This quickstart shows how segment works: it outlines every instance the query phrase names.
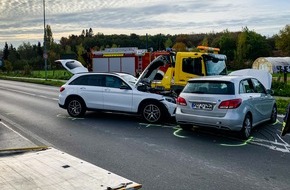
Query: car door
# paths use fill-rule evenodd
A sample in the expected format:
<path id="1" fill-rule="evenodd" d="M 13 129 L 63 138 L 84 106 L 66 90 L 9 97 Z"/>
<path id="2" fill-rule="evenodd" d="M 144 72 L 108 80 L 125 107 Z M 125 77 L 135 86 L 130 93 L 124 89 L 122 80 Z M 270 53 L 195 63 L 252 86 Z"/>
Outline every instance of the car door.
<path id="1" fill-rule="evenodd" d="M 271 95 L 266 93 L 266 90 L 262 83 L 258 80 L 254 78 L 251 79 L 253 86 L 255 90 L 255 94 L 257 94 L 256 98 L 255 105 L 256 110 L 260 113 L 261 117 L 262 120 L 269 119 L 271 115 L 273 103 L 273 99 L 272 99 Z"/>
<path id="2" fill-rule="evenodd" d="M 117 111 L 132 112 L 133 91 L 129 85 L 119 77 L 112 75 L 107 75 L 106 78 L 106 82 L 104 90 L 104 109 L 109 110 Z"/>
<path id="3" fill-rule="evenodd" d="M 77 94 L 83 98 L 85 102 L 87 107 L 93 109 L 103 109 L 103 92 L 105 80 L 104 76 L 95 74 L 86 74 L 88 75 L 83 75 L 79 77 L 70 83 L 70 85 L 74 85 L 74 87 L 77 92 Z"/>

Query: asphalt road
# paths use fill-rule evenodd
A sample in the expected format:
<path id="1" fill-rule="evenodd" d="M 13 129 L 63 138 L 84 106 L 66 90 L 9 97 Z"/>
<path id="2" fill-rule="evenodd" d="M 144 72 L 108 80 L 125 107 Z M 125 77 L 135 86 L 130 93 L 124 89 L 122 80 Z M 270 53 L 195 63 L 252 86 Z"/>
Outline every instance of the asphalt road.
<path id="1" fill-rule="evenodd" d="M 232 134 L 213 130 L 205 130 L 183 131 L 172 122 L 160 125 L 150 125 L 142 122 L 138 117 L 131 115 L 91 112 L 87 112 L 84 118 L 70 118 L 66 111 L 58 107 L 57 98 L 59 88 L 11 81 L 0 80 L 0 118 L 24 136 L 39 145 L 52 146 L 117 174 L 142 184 L 144 189 L 154 190 L 159 189 L 200 189 L 247 190 L 253 189 L 265 190 L 272 189 L 283 190 L 290 189 L 289 175 L 290 171 L 290 136 L 280 137 L 281 122 L 277 121 L 274 125 L 264 124 L 255 129 L 252 137 L 246 141 L 241 141 Z"/>

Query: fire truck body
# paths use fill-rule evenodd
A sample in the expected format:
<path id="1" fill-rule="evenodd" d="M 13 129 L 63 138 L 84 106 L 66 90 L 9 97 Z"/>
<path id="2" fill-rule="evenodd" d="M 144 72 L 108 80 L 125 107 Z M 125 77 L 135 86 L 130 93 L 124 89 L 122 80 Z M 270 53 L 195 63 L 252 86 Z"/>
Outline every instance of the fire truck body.
<path id="1" fill-rule="evenodd" d="M 103 51 L 94 51 L 91 53 L 92 63 L 92 72 L 123 72 L 131 74 L 135 76 L 143 71 L 147 67 L 150 62 L 160 55 L 169 55 L 169 52 L 165 51 L 149 52 L 145 49 L 139 49 L 135 47 L 126 47 L 122 48 L 108 48 Z"/>

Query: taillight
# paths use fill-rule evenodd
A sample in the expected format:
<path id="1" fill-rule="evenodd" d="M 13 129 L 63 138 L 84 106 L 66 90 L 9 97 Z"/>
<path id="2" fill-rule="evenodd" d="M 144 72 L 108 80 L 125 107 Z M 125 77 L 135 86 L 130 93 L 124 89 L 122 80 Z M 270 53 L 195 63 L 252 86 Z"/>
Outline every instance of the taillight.
<path id="1" fill-rule="evenodd" d="M 62 92 L 66 89 L 63 87 L 62 87 L 60 88 L 60 92 Z"/>
<path id="2" fill-rule="evenodd" d="M 178 97 L 177 100 L 177 104 L 184 106 L 188 105 L 187 104 L 185 99 L 181 97 Z"/>
<path id="3" fill-rule="evenodd" d="M 226 100 L 221 102 L 218 108 L 221 109 L 233 109 L 237 108 L 241 105 L 242 101 L 242 99 L 233 99 L 229 100 Z"/>

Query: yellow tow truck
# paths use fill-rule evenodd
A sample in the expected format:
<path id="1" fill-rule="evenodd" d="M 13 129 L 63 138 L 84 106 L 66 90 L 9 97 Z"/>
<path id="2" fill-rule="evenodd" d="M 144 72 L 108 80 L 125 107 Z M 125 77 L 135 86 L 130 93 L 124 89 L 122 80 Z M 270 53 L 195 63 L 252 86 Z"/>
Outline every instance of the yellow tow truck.
<path id="1" fill-rule="evenodd" d="M 215 48 L 203 46 L 197 46 L 199 51 L 195 52 L 177 52 L 175 57 L 175 61 L 170 64 L 167 64 L 160 69 L 159 69 L 158 73 L 164 73 L 161 80 L 159 75 L 157 81 L 155 77 L 151 82 L 151 87 L 155 89 L 164 90 L 168 90 L 173 91 L 178 94 L 179 94 L 186 84 L 189 79 L 201 76 L 220 75 L 227 75 L 226 60 L 227 59 L 226 55 L 218 54 L 220 50 L 219 48 Z"/>

